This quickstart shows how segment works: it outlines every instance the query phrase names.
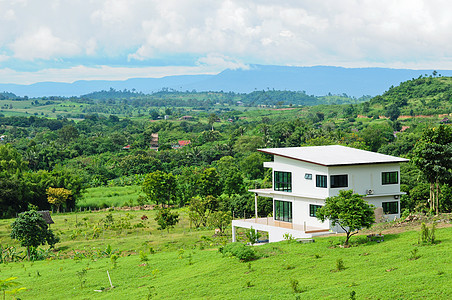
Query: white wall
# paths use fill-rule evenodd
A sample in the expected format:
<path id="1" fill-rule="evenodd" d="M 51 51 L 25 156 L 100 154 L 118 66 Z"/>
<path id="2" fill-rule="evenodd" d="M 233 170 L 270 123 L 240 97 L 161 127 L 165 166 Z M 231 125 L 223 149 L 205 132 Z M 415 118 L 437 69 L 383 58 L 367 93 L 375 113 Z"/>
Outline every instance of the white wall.
<path id="1" fill-rule="evenodd" d="M 292 173 L 292 193 L 309 197 L 310 196 L 314 197 L 314 196 L 323 198 L 328 197 L 328 188 L 316 188 L 316 175 L 328 175 L 328 169 L 327 167 L 304 162 L 286 158 L 278 156 L 274 156 L 274 163 L 265 163 L 264 166 L 273 168 L 273 171 L 283 171 Z M 304 178 L 306 173 L 312 174 L 312 179 L 308 180 Z"/>
<path id="2" fill-rule="evenodd" d="M 301 200 L 297 199 L 293 201 L 293 223 L 295 224 L 304 225 L 304 222 L 306 222 L 306 225 L 316 227 L 329 229 L 329 222 L 325 222 L 323 223 L 315 217 L 312 217 L 309 215 L 310 211 L 309 206 L 310 204 L 319 205 L 324 205 L 324 200 L 305 199 Z"/>
<path id="3" fill-rule="evenodd" d="M 348 188 L 328 188 L 329 192 L 329 196 L 336 196 L 341 189 L 352 189 L 356 193 L 365 195 L 367 190 L 374 190 L 374 195 L 383 194 L 395 194 L 400 193 L 400 168 L 399 164 L 373 164 L 369 165 L 360 165 L 348 166 L 330 167 L 328 171 L 328 176 L 348 174 Z M 396 170 L 398 174 L 399 183 L 393 184 L 382 185 L 382 172 L 391 172 Z"/>

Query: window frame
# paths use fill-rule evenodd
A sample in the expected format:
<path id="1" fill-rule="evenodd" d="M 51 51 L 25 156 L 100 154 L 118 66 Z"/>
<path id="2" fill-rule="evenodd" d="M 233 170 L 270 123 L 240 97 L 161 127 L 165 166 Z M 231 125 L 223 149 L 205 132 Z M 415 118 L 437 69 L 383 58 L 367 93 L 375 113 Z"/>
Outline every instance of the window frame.
<path id="1" fill-rule="evenodd" d="M 304 178 L 307 180 L 312 180 L 312 173 L 305 173 Z"/>
<path id="2" fill-rule="evenodd" d="M 399 182 L 399 172 L 397 171 L 389 171 L 387 172 L 382 172 L 382 185 L 398 184 Z M 395 175 L 395 181 L 390 179 L 393 179 L 392 176 L 394 173 Z"/>
<path id="3" fill-rule="evenodd" d="M 328 180 L 327 175 L 317 175 L 316 173 L 316 187 L 323 188 L 327 188 L 328 186 Z"/>
<path id="4" fill-rule="evenodd" d="M 292 192 L 292 174 L 291 172 L 283 171 L 274 171 L 273 177 L 273 188 L 275 191 Z"/>
<path id="5" fill-rule="evenodd" d="M 292 202 L 288 201 L 278 200 L 274 199 L 274 220 L 279 221 L 288 222 L 292 223 L 293 219 L 293 207 Z"/>
<path id="6" fill-rule="evenodd" d="M 309 204 L 309 216 L 312 217 L 316 217 L 316 213 L 319 208 L 324 207 L 321 205 L 313 204 Z"/>
<path id="7" fill-rule="evenodd" d="M 387 215 L 390 214 L 399 214 L 399 201 L 384 201 L 386 202 L 382 202 L 383 214 Z M 396 205 L 395 208 L 396 208 L 394 211 L 394 204 Z"/>
<path id="8" fill-rule="evenodd" d="M 330 187 L 333 188 L 339 188 L 348 187 L 348 174 L 339 174 L 337 175 L 330 175 Z M 344 177 L 345 179 L 345 184 L 344 181 Z"/>

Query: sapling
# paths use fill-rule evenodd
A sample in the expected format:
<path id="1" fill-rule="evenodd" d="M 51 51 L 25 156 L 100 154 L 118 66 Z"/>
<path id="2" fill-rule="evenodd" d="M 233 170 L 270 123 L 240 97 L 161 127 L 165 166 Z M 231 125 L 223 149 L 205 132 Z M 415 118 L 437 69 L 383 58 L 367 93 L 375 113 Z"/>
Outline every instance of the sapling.
<path id="1" fill-rule="evenodd" d="M 246 236 L 251 245 L 256 244 L 258 240 L 260 237 L 260 233 L 258 231 L 251 227 L 247 232 L 246 230 Z"/>
<path id="2" fill-rule="evenodd" d="M 81 271 L 77 271 L 76 274 L 79 280 L 80 284 L 80 288 L 83 288 L 86 281 L 87 269 L 83 268 Z"/>
<path id="3" fill-rule="evenodd" d="M 144 251 L 140 251 L 140 260 L 143 262 L 145 262 L 149 260 L 148 257 L 147 253 Z"/>
<path id="4" fill-rule="evenodd" d="M 345 266 L 343 261 L 340 257 L 338 260 L 337 258 L 336 265 L 336 271 L 341 271 L 345 269 Z"/>

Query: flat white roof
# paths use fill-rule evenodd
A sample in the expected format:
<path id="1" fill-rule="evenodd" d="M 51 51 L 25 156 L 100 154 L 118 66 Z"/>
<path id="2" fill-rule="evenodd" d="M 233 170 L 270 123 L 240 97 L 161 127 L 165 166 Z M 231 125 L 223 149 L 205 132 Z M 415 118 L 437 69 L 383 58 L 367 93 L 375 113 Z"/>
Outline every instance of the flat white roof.
<path id="1" fill-rule="evenodd" d="M 328 146 L 293 147 L 281 148 L 272 148 L 258 149 L 258 151 L 279 156 L 306 162 L 326 166 L 358 165 L 363 164 L 399 163 L 409 161 L 408 159 L 382 154 L 348 147 L 339 145 L 330 145 Z"/>

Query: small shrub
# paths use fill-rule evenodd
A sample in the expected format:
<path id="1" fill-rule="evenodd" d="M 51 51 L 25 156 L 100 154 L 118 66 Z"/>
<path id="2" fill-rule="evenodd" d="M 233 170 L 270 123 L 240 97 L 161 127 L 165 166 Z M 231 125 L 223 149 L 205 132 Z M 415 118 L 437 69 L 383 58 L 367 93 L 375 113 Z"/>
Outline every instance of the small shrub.
<path id="1" fill-rule="evenodd" d="M 140 261 L 145 262 L 146 262 L 150 259 L 148 259 L 148 255 L 143 251 L 140 251 Z"/>
<path id="2" fill-rule="evenodd" d="M 258 258 L 258 256 L 254 249 L 252 247 L 248 247 L 238 242 L 234 242 L 236 243 L 230 243 L 223 247 L 220 247 L 219 250 L 223 255 L 228 255 L 236 257 L 242 261 L 242 262 L 246 262 L 254 260 Z"/>
<path id="3" fill-rule="evenodd" d="M 119 257 L 115 254 L 114 254 L 110 256 L 110 260 L 112 264 L 114 270 L 117 266 L 117 261 Z"/>
<path id="4" fill-rule="evenodd" d="M 436 228 L 436 224 L 434 223 L 433 222 L 432 227 L 430 230 L 424 222 L 421 225 L 421 229 L 420 236 L 418 242 L 418 244 L 423 244 L 425 245 L 430 244 L 435 244 L 436 242 L 436 238 L 435 234 Z"/>
<path id="5" fill-rule="evenodd" d="M 336 271 L 341 271 L 346 269 L 346 268 L 342 259 L 340 257 L 338 260 L 337 258 L 336 265 Z"/>
<path id="6" fill-rule="evenodd" d="M 291 279 L 290 282 L 291 288 L 294 294 L 295 293 L 301 293 L 306 291 L 306 288 L 301 288 L 300 289 L 298 280 L 294 279 Z"/>
<path id="7" fill-rule="evenodd" d="M 317 259 L 321 258 L 321 255 L 317 254 L 316 254 L 313 256 Z"/>
<path id="8" fill-rule="evenodd" d="M 245 287 L 249 288 L 255 286 L 250 282 L 252 281 L 247 281 L 245 285 Z"/>
<path id="9" fill-rule="evenodd" d="M 293 234 L 285 233 L 283 236 L 284 240 L 288 242 L 292 242 L 296 239 L 291 235 Z"/>
<path id="10" fill-rule="evenodd" d="M 350 298 L 348 299 L 352 300 L 356 300 L 356 293 L 357 292 L 354 291 L 350 292 Z"/>
<path id="11" fill-rule="evenodd" d="M 420 255 L 418 253 L 418 249 L 416 248 L 414 249 L 409 253 L 411 253 L 410 260 L 416 260 L 420 258 Z"/>
<path id="12" fill-rule="evenodd" d="M 246 230 L 246 236 L 250 244 L 252 245 L 258 242 L 258 240 L 260 237 L 260 233 L 258 231 L 251 227 L 247 232 Z"/>

